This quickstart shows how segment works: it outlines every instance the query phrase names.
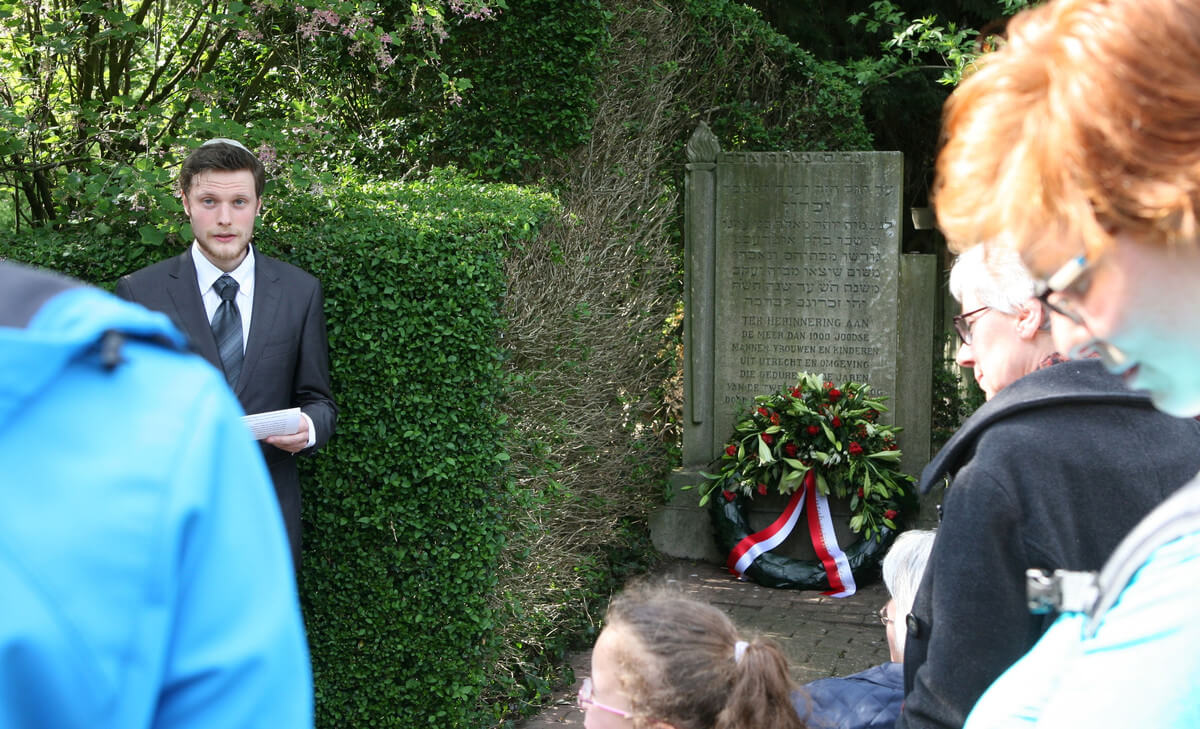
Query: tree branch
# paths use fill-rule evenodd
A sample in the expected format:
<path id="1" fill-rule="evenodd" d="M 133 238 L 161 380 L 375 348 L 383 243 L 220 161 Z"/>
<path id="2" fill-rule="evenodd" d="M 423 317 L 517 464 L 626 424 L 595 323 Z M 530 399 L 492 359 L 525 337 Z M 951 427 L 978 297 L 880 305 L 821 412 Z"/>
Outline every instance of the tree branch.
<path id="1" fill-rule="evenodd" d="M 255 76 L 243 90 L 232 116 L 235 121 L 240 123 L 247 108 L 256 95 L 266 76 L 274 66 L 276 60 L 281 53 L 277 45 L 271 51 L 261 65 Z"/>
<path id="2" fill-rule="evenodd" d="M 0 173 L 9 172 L 24 172 L 28 173 L 43 172 L 54 168 L 66 166 L 82 162 L 90 161 L 92 157 L 86 156 L 81 156 L 58 161 L 27 165 L 25 164 L 0 164 Z"/>

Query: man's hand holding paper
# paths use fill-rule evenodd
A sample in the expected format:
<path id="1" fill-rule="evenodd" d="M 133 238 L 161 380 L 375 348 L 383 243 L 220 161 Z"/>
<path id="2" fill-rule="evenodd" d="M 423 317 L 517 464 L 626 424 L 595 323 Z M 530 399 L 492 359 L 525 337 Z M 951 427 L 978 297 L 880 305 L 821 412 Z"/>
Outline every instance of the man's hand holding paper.
<path id="1" fill-rule="evenodd" d="M 265 442 L 286 451 L 294 454 L 306 448 L 310 445 L 309 419 L 301 413 L 299 417 L 298 429 L 295 433 L 272 435 L 266 438 Z M 295 409 L 299 414 L 299 409 Z"/>
<path id="2" fill-rule="evenodd" d="M 275 436 L 290 436 L 304 430 L 307 435 L 307 420 L 303 416 L 299 407 L 252 414 L 243 416 L 242 421 L 250 430 L 254 439 L 259 440 L 268 439 Z"/>

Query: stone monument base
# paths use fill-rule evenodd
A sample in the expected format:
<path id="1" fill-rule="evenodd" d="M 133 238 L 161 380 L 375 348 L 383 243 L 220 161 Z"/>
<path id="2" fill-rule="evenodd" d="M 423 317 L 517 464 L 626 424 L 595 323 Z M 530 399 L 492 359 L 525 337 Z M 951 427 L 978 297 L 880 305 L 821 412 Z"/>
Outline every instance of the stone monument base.
<path id="1" fill-rule="evenodd" d="M 700 472 L 699 468 L 673 470 L 669 480 L 669 492 L 667 504 L 651 516 L 650 523 L 652 542 L 659 551 L 671 557 L 703 560 L 720 564 L 725 562 L 725 555 L 718 554 L 708 508 L 698 506 L 701 490 L 710 483 Z M 682 490 L 686 486 L 691 486 L 690 490 Z"/>

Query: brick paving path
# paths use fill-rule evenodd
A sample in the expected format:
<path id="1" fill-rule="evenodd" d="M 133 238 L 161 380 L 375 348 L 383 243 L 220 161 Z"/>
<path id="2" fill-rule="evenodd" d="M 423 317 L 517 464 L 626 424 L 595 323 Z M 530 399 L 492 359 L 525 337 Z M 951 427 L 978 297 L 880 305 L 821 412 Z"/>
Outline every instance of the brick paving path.
<path id="1" fill-rule="evenodd" d="M 736 580 L 722 566 L 692 560 L 667 560 L 656 572 L 667 580 L 677 581 L 687 593 L 722 608 L 743 632 L 770 637 L 780 644 L 788 658 L 794 676 L 801 683 L 824 677 L 850 674 L 889 660 L 884 630 L 876 614 L 888 597 L 881 580 L 860 586 L 855 596 L 841 599 L 825 597 L 816 592 L 774 589 Z M 577 679 L 575 685 L 557 694 L 551 706 L 540 714 L 517 725 L 522 729 L 554 729 L 583 726 L 583 715 L 575 706 L 574 696 L 582 679 L 589 674 L 590 653 L 585 652 L 571 656 L 570 661 Z"/>

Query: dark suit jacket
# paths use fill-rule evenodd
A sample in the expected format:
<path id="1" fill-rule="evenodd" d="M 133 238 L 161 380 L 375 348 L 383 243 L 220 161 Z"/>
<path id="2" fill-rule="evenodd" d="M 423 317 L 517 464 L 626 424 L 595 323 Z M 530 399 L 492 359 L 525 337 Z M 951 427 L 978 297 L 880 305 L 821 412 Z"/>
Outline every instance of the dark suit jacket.
<path id="1" fill-rule="evenodd" d="M 299 406 L 313 421 L 318 439 L 308 453 L 324 445 L 334 431 L 337 410 L 331 394 L 328 348 L 321 287 L 318 279 L 294 266 L 263 255 L 256 248 L 253 310 L 243 366 L 235 392 L 246 413 L 255 413 Z M 218 369 L 222 367 L 215 339 L 205 313 L 190 248 L 183 253 L 123 277 L 117 282 L 116 295 L 168 315 L 188 337 L 194 349 Z M 273 446 L 262 444 L 262 451 L 272 477 L 297 567 L 300 554 L 300 487 L 294 456 Z"/>

